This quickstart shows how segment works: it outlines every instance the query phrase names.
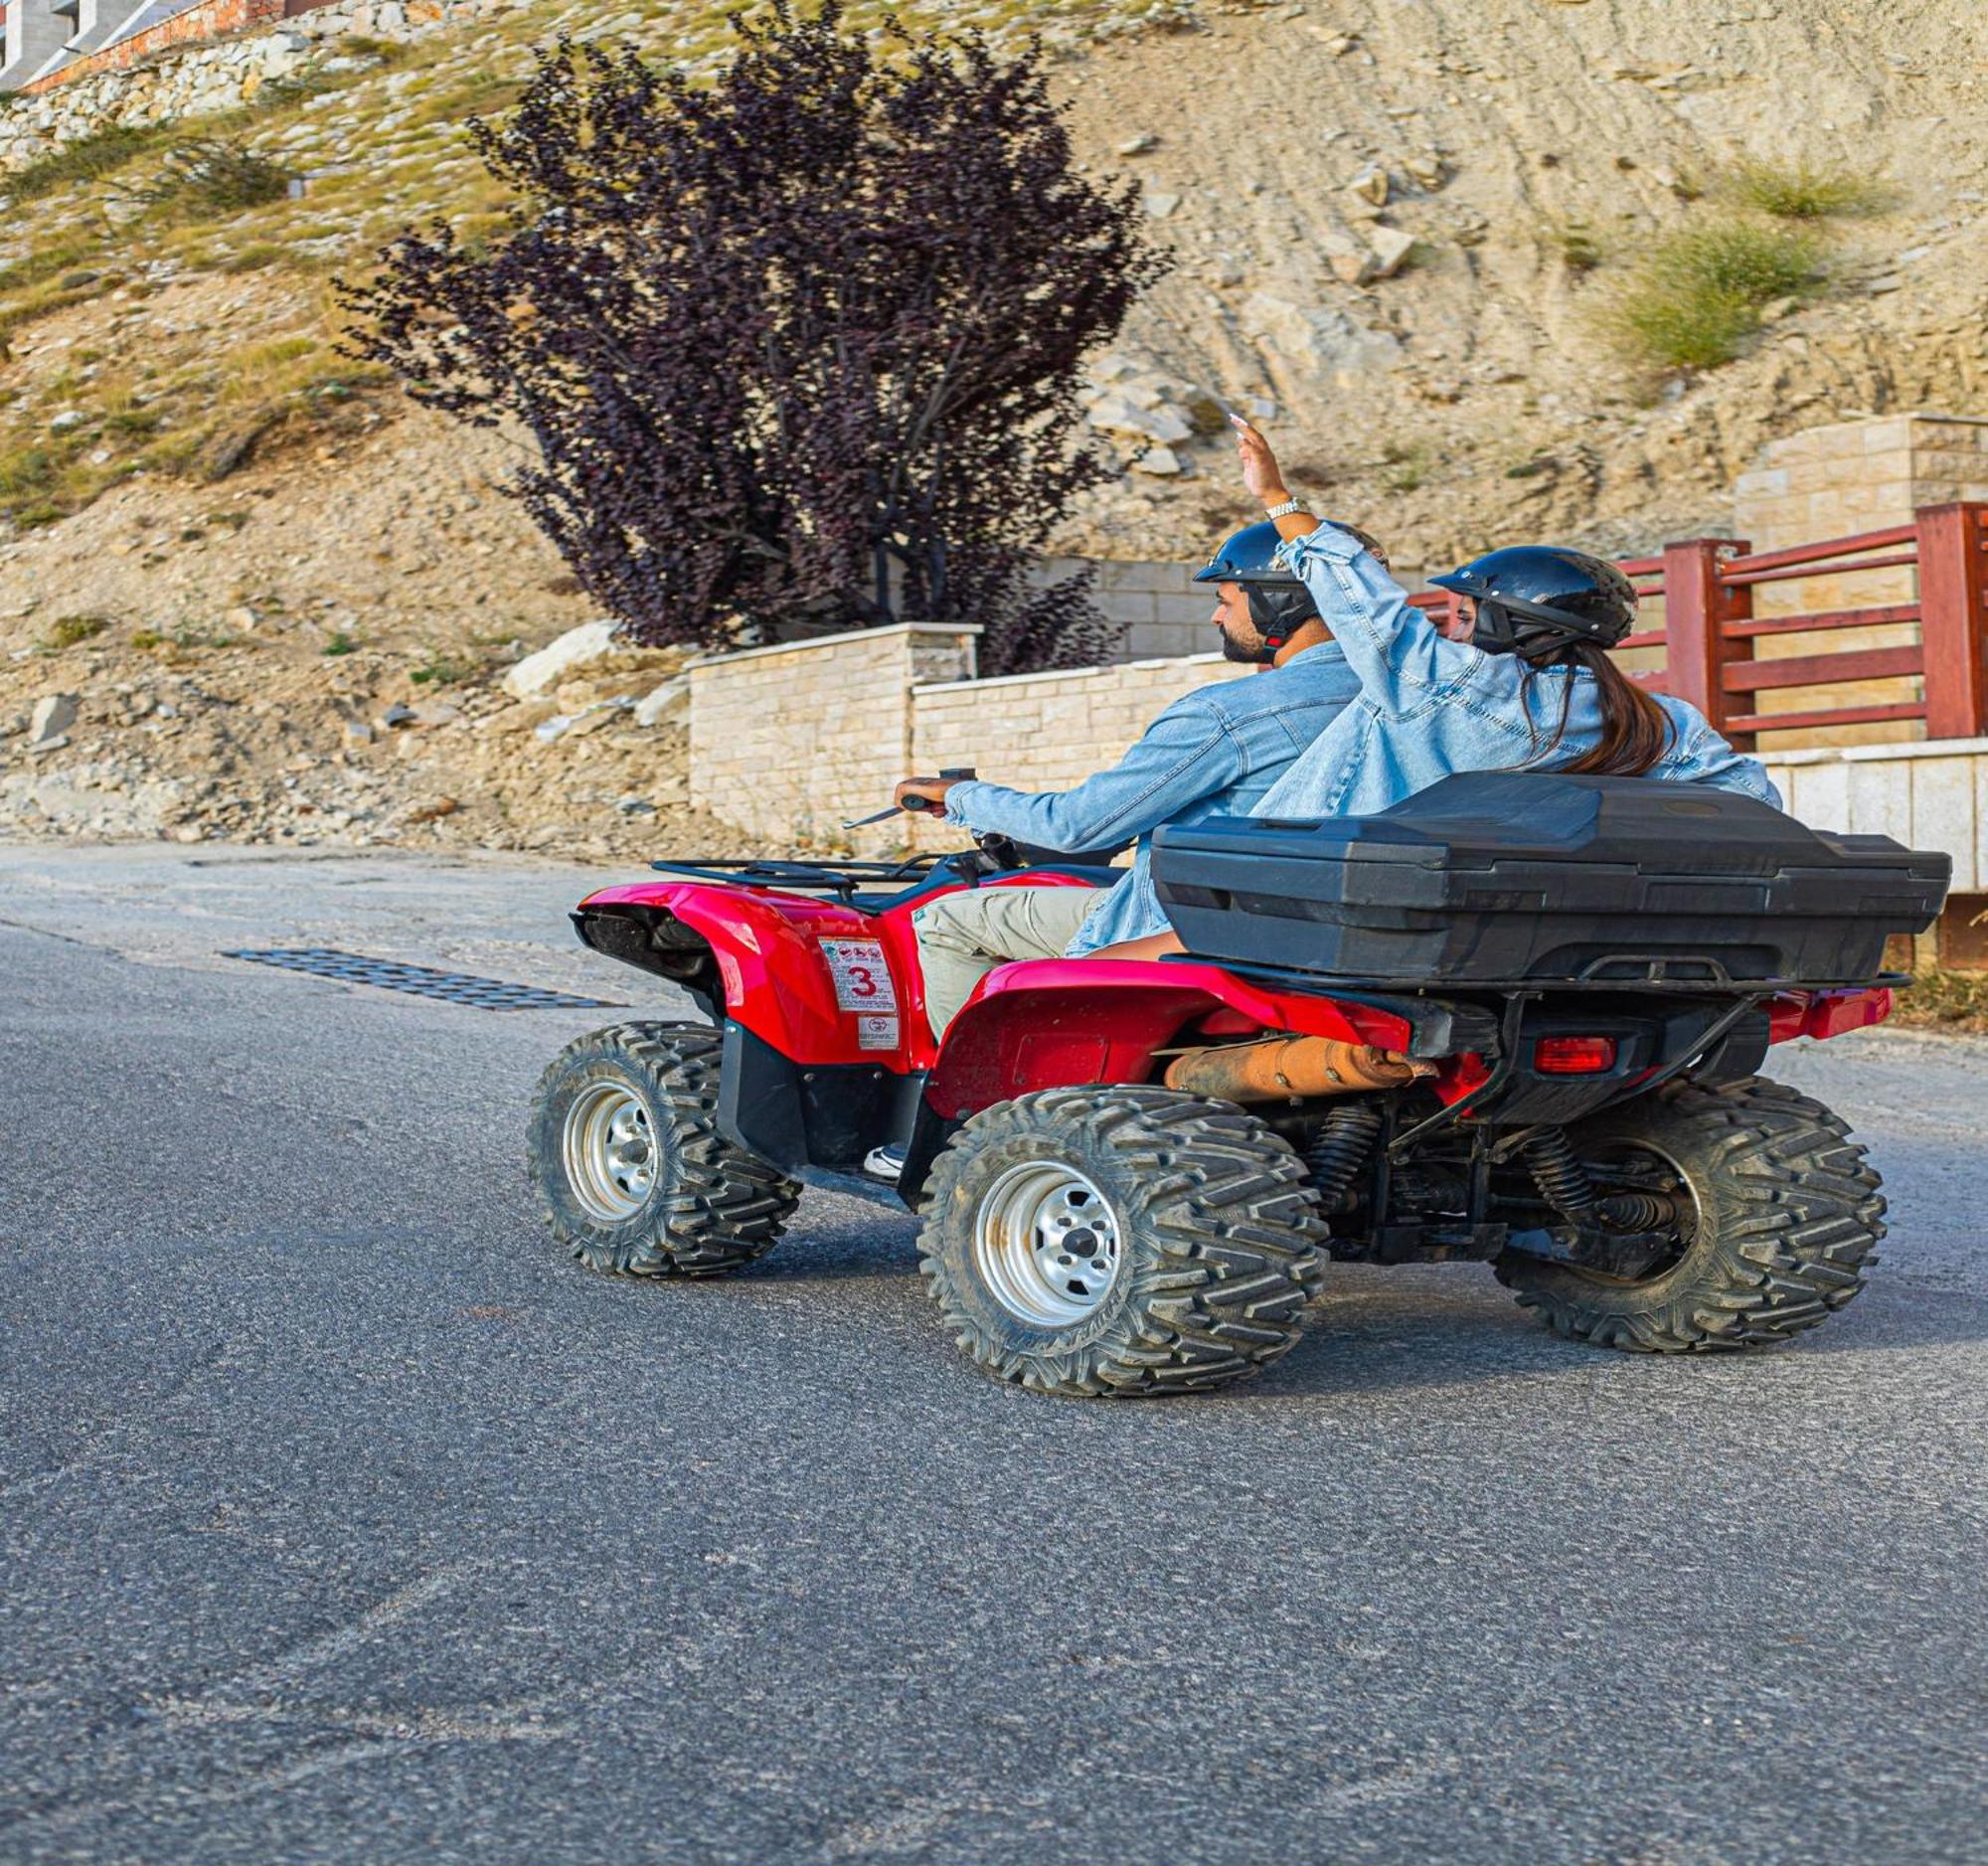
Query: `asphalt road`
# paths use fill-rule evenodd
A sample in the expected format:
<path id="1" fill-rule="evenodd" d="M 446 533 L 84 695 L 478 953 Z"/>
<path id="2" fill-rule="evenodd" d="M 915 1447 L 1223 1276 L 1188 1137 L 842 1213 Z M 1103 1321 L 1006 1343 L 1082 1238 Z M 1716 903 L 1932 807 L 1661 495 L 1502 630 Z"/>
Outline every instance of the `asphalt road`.
<path id="1" fill-rule="evenodd" d="M 322 943 L 643 1002 L 644 981 L 573 946 L 563 915 L 584 878 L 550 866 L 172 850 L 47 851 L 0 848 L 0 1856 L 5 1861 L 1607 1861 L 1645 1866 L 1988 1860 L 1983 1518 L 1988 1313 L 1988 1046 L 1877 1035 L 1777 1056 L 1777 1071 L 1832 1100 L 1867 1135 L 1892 1187 L 1895 1230 L 1874 1285 L 1849 1312 L 1787 1349 L 1688 1364 L 1611 1355 L 1550 1338 L 1479 1268 L 1341 1272 L 1311 1336 L 1267 1377 L 1229 1395 L 1139 1406 L 1046 1402 L 985 1381 L 940 1334 L 916 1276 L 911 1223 L 859 1201 L 810 1192 L 788 1241 L 752 1271 L 712 1285 L 617 1284 L 564 1260 L 529 1210 L 519 1166 L 524 1103 L 547 1057 L 611 1012 L 488 1012 L 290 975 L 215 956 L 240 942 Z"/>

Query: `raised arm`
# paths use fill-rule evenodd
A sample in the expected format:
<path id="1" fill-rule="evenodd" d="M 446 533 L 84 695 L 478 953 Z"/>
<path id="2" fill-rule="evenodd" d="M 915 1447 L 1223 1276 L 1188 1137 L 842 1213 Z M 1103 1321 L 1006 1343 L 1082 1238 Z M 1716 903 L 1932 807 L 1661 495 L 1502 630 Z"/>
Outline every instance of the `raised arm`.
<path id="1" fill-rule="evenodd" d="M 1444 636 L 1353 533 L 1306 512 L 1276 513 L 1291 498 L 1268 440 L 1242 418 L 1232 415 L 1244 486 L 1271 512 L 1292 571 L 1305 582 L 1326 624 L 1361 680 L 1364 702 L 1387 717 L 1412 716 L 1465 686 L 1499 683 L 1502 671 L 1489 665 L 1496 658 Z"/>

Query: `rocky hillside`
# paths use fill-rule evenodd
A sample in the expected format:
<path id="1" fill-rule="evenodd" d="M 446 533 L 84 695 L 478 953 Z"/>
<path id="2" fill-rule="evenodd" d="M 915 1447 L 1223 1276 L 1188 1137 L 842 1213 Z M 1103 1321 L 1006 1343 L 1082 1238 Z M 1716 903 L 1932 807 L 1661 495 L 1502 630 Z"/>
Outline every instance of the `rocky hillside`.
<path id="1" fill-rule="evenodd" d="M 1627 550 L 1726 522 L 1725 490 L 1764 438 L 1844 414 L 1910 406 L 1983 413 L 1988 18 L 1961 0 L 1323 0 L 1260 5 L 1054 6 L 1009 3 L 900 11 L 1055 35 L 1076 130 L 1094 170 L 1134 175 L 1180 266 L 1098 367 L 1091 415 L 1128 465 L 1056 544 L 1106 555 L 1193 557 L 1237 515 L 1215 396 L 1257 410 L 1300 485 L 1388 537 L 1400 561 L 1425 564 L 1525 532 Z M 533 42 L 560 30 L 628 37 L 693 62 L 713 56 L 722 7 L 649 2 L 608 18 L 578 6 L 509 5 L 470 25 L 416 31 L 396 8 L 283 51 L 281 74 L 216 117 L 127 126 L 31 165 L 12 185 L 0 269 L 0 832 L 430 838 L 612 851 L 650 845 L 682 790 L 677 730 L 614 707 L 581 738 L 523 719 L 494 683 L 513 659 L 589 615 L 572 581 L 500 491 L 516 440 L 453 430 L 340 357 L 330 274 L 355 268 L 406 223 L 440 212 L 473 236 L 500 226 L 502 200 L 476 167 L 461 122 L 514 96 Z M 1735 179 L 1748 161 L 1861 182 L 1815 237 L 1815 275 L 1767 305 L 1725 366 L 1680 373 L 1627 360 L 1606 332 L 1656 243 L 1740 212 Z M 630 666 L 551 718 L 643 694 L 664 669 Z"/>

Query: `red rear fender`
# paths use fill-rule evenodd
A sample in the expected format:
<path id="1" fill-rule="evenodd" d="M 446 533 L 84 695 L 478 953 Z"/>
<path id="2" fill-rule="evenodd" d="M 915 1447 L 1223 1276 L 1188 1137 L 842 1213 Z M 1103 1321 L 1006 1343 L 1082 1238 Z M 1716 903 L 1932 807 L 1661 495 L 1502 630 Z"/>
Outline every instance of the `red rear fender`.
<path id="1" fill-rule="evenodd" d="M 991 973 L 951 1027 L 927 1087 L 927 1098 L 940 1115 L 954 1119 L 998 1101 L 1053 1087 L 1153 1081 L 1162 1066 L 1158 1055 L 1192 1024 L 1231 1036 L 1254 1031 L 1296 1032 L 1403 1050 L 1411 1039 L 1407 1021 L 1387 1012 L 1326 997 L 1270 991 L 1216 966 L 1153 960 L 1057 959 L 1012 963 Z"/>

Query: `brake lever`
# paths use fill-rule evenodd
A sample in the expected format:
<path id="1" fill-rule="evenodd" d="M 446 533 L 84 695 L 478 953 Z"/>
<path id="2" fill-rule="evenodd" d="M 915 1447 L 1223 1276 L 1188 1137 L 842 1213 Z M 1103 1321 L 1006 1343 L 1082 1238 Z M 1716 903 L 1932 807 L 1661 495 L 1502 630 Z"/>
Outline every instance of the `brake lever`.
<path id="1" fill-rule="evenodd" d="M 842 825 L 844 830 L 873 825 L 905 812 L 921 813 L 940 809 L 944 806 L 923 797 L 912 795 L 880 811 Z M 968 780 L 976 777 L 975 767 L 948 767 L 937 772 L 941 780 Z"/>

